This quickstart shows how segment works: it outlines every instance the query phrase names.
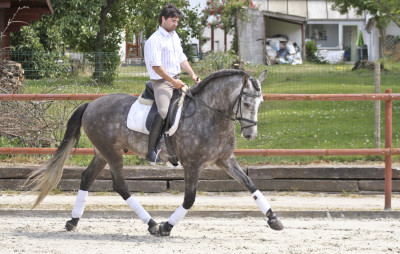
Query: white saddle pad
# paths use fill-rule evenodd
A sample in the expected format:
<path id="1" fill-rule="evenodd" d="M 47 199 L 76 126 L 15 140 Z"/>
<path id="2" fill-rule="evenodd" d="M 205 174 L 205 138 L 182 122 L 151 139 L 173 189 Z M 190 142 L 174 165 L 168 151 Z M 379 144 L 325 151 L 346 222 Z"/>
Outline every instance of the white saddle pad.
<path id="1" fill-rule="evenodd" d="M 152 105 L 148 105 L 151 103 L 140 103 L 144 100 L 140 98 L 139 99 L 135 101 L 132 105 L 128 114 L 127 121 L 127 127 L 132 130 L 145 134 L 149 135 L 149 132 L 146 127 L 146 120 Z M 174 123 L 170 129 L 165 132 L 165 133 L 170 135 L 171 136 L 175 133 L 178 127 L 180 118 L 181 116 L 182 109 L 182 105 L 181 104 L 177 111 Z"/>

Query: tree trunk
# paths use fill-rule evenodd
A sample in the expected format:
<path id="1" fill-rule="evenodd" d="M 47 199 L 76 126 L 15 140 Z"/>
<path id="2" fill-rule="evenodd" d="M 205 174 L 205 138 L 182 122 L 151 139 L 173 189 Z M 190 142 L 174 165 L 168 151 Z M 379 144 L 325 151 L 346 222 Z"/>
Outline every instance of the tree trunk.
<path id="1" fill-rule="evenodd" d="M 106 31 L 106 23 L 107 15 L 112 5 L 115 1 L 116 0 L 107 0 L 106 5 L 101 8 L 100 16 L 99 25 L 100 28 L 98 33 L 97 34 L 95 44 L 95 70 L 93 74 L 94 78 L 100 81 L 102 76 L 103 76 L 104 71 L 103 56 L 103 52 L 104 42 Z"/>

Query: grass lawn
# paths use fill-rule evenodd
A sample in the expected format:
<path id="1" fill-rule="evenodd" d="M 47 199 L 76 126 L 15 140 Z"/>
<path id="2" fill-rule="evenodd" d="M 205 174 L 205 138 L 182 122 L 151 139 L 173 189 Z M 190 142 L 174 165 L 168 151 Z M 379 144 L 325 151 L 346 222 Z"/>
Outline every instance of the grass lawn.
<path id="1" fill-rule="evenodd" d="M 350 101 L 264 101 L 259 116 L 259 134 L 256 140 L 247 141 L 238 136 L 236 148 L 374 148 L 374 101 L 362 101 L 358 102 Z M 352 65 L 321 65 L 305 64 L 296 66 L 281 65 L 271 66 L 246 66 L 246 70 L 257 78 L 264 69 L 268 69 L 268 74 L 262 86 L 263 93 L 284 93 L 301 94 L 328 93 L 332 94 L 343 93 L 374 93 L 374 72 L 370 70 L 363 70 L 351 71 Z M 91 79 L 89 75 L 59 79 L 25 80 L 26 93 L 141 93 L 144 87 L 144 83 L 148 80 L 144 66 L 128 66 L 119 68 L 119 74 L 111 86 L 96 85 Z M 380 156 L 328 157 L 316 157 L 292 156 L 290 157 L 242 157 L 238 159 L 244 164 L 273 163 L 305 163 L 320 160 L 346 161 L 363 160 L 384 160 Z M 388 88 L 392 89 L 394 93 L 400 93 L 400 64 L 387 64 L 381 74 L 381 92 Z M 394 100 L 393 107 L 393 147 L 400 147 L 400 116 L 399 112 L 400 102 Z M 69 163 L 73 164 L 86 165 L 90 160 L 89 156 L 71 156 Z M 381 147 L 384 147 L 384 102 L 381 102 Z M 126 156 L 127 164 L 140 164 L 144 162 L 133 156 Z M 83 137 L 79 147 L 89 147 L 89 142 Z M 183 74 L 182 79 L 188 84 L 193 84 L 188 75 Z"/>

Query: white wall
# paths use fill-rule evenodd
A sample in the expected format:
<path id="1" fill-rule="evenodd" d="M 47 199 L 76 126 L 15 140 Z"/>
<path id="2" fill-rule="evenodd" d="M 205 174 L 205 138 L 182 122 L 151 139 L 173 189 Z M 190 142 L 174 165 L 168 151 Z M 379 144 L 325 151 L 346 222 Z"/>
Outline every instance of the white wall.
<path id="1" fill-rule="evenodd" d="M 266 37 L 269 38 L 274 35 L 277 34 L 284 34 L 288 36 L 290 41 L 295 42 L 301 47 L 302 39 L 301 25 L 290 23 L 283 21 L 270 18 L 268 18 L 266 24 Z"/>
<path id="2" fill-rule="evenodd" d="M 258 39 L 262 39 L 265 37 L 264 30 L 264 17 L 262 13 L 257 11 L 249 10 L 253 17 L 252 21 L 244 23 L 239 20 L 238 24 L 239 32 L 238 30 L 239 40 L 239 54 L 243 61 L 248 62 L 252 64 L 264 64 L 263 45 L 263 41 L 257 41 Z"/>

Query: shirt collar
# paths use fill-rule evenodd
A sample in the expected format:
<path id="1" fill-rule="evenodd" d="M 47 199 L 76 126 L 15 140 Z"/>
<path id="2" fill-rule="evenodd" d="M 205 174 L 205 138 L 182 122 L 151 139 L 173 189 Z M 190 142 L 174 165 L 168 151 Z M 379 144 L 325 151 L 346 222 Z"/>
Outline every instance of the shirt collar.
<path id="1" fill-rule="evenodd" d="M 173 31 L 170 33 L 165 30 L 165 29 L 160 26 L 159 25 L 159 30 L 162 35 L 166 37 L 173 36 L 175 32 L 176 31 Z"/>

